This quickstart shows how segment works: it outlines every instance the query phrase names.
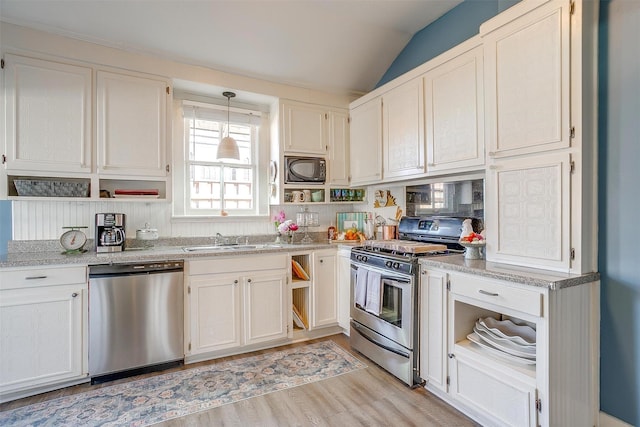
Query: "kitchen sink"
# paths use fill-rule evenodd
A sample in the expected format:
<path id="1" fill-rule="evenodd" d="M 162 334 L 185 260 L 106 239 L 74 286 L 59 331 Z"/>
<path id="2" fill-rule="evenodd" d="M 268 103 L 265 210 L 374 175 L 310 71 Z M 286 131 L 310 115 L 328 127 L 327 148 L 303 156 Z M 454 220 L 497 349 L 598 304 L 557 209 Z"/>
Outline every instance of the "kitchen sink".
<path id="1" fill-rule="evenodd" d="M 190 247 L 185 247 L 182 249 L 186 252 L 208 251 L 216 251 L 229 250 L 233 248 L 233 246 L 192 246 Z"/>
<path id="2" fill-rule="evenodd" d="M 260 249 L 281 248 L 283 245 L 273 244 L 260 244 L 248 245 L 233 244 L 229 245 L 216 245 L 214 246 L 210 245 L 183 247 L 184 252 L 197 252 L 204 251 L 213 252 L 222 251 L 237 250 L 235 251 L 243 250 Z"/>

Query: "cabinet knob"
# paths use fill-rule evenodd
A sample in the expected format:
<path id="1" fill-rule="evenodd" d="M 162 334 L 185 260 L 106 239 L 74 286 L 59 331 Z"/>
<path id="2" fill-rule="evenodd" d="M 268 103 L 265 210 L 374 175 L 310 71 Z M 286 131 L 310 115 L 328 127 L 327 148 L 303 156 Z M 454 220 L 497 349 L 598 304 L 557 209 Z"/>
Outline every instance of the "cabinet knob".
<path id="1" fill-rule="evenodd" d="M 238 280 L 236 280 L 238 279 L 234 280 L 233 284 L 234 282 L 234 284 L 238 284 Z"/>
<path id="2" fill-rule="evenodd" d="M 246 280 L 249 282 L 250 284 L 252 280 L 250 278 Z"/>
<path id="3" fill-rule="evenodd" d="M 422 275 L 426 275 L 426 270 L 422 270 L 421 273 Z"/>
<path id="4" fill-rule="evenodd" d="M 322 263 L 325 261 L 322 259 L 320 259 L 319 262 Z"/>
<path id="5" fill-rule="evenodd" d="M 489 157 L 493 157 L 491 158 L 495 157 L 496 153 L 494 152 L 490 152 L 488 153 Z"/>
<path id="6" fill-rule="evenodd" d="M 71 296 L 74 298 L 78 296 L 78 293 L 73 292 Z"/>

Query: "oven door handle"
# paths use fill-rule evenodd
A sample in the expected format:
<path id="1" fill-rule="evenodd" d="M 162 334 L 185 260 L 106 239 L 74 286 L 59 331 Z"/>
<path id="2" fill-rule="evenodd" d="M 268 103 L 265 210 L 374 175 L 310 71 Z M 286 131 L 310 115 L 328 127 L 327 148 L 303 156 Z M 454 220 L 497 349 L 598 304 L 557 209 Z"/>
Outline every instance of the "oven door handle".
<path id="1" fill-rule="evenodd" d="M 382 344 L 366 334 L 362 328 L 364 327 L 352 322 L 352 326 L 354 327 L 355 331 L 359 333 L 361 336 L 377 346 L 406 358 L 409 358 L 410 356 L 409 352 L 403 352 L 396 348 L 393 348 L 389 346 Z"/>

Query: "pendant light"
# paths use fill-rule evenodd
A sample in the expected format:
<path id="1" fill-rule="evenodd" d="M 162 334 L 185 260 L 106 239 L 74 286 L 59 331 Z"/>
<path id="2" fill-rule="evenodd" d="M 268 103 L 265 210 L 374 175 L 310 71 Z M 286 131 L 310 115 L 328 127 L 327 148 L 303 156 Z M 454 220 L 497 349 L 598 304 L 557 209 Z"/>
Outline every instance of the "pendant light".
<path id="1" fill-rule="evenodd" d="M 223 92 L 223 96 L 227 97 L 228 103 L 228 111 L 227 132 L 227 136 L 222 139 L 218 147 L 216 159 L 230 159 L 239 160 L 239 149 L 236 141 L 230 135 L 229 121 L 230 113 L 230 98 L 235 97 L 235 93 L 231 92 Z"/>

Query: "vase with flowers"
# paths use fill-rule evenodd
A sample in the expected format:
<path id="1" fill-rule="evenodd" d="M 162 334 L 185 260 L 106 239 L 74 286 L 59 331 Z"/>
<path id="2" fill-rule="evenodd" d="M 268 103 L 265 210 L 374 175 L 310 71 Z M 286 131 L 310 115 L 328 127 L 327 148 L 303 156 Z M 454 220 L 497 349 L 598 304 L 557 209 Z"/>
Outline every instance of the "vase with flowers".
<path id="1" fill-rule="evenodd" d="M 283 235 L 286 239 L 285 243 L 293 243 L 294 232 L 298 230 L 298 226 L 295 222 L 291 220 L 287 220 L 284 211 L 280 211 L 277 215 L 274 216 L 274 222 L 276 227 L 277 235 L 275 242 L 281 244 Z"/>

